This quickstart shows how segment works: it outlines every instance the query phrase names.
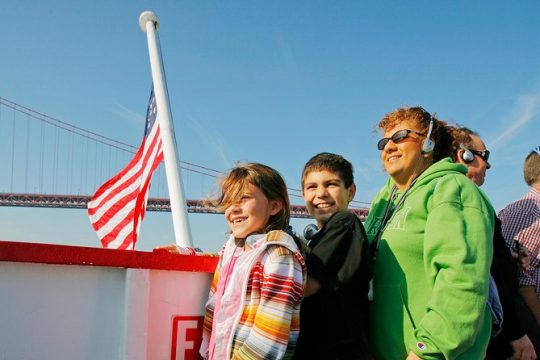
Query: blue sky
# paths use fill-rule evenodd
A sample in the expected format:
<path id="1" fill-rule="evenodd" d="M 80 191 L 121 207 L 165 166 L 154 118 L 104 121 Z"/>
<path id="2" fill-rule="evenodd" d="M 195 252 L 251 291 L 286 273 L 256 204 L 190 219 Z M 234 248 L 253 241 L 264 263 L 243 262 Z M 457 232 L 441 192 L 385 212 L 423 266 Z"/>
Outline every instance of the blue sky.
<path id="1" fill-rule="evenodd" d="M 540 48 L 539 1 L 526 0 L 518 2 L 494 1 L 271 1 L 94 1 L 90 2 L 7 0 L 2 3 L 3 31 L 0 60 L 0 96 L 56 118 L 133 145 L 140 143 L 151 80 L 146 35 L 138 27 L 138 16 L 144 10 L 153 10 L 162 22 L 159 32 L 180 159 L 225 172 L 236 161 L 260 161 L 281 171 L 290 188 L 299 188 L 300 169 L 311 156 L 323 150 L 342 154 L 354 164 L 358 189 L 356 200 L 369 202 L 385 181 L 375 144 L 380 136 L 374 129 L 380 117 L 402 105 L 420 105 L 444 120 L 462 124 L 479 132 L 492 152 L 492 168 L 488 173 L 484 189 L 498 210 L 528 191 L 522 177 L 522 162 L 527 153 L 540 142 Z M 0 239 L 64 243 L 99 246 L 83 210 L 20 209 L 0 207 Z M 223 242 L 226 227 L 221 215 L 189 215 L 195 244 L 213 251 Z M 137 248 L 144 250 L 173 241 L 170 214 L 147 213 Z M 185 174 L 186 192 L 195 197 L 211 196 L 214 182 Z M 300 232 L 307 221 L 294 221 Z"/>

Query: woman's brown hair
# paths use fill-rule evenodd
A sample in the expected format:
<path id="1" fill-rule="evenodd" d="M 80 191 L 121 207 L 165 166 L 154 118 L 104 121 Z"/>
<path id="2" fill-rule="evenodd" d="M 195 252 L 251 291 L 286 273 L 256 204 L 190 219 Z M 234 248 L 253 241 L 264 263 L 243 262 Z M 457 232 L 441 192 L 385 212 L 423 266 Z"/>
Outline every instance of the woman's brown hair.
<path id="1" fill-rule="evenodd" d="M 430 122 L 433 121 L 433 127 L 431 135 L 431 138 L 435 144 L 433 152 L 433 163 L 452 155 L 453 135 L 448 124 L 432 115 L 423 108 L 419 106 L 415 107 L 402 107 L 397 109 L 390 113 L 386 114 L 378 124 L 378 128 L 383 131 L 393 128 L 404 121 L 413 122 L 419 131 L 426 135 L 428 131 Z"/>

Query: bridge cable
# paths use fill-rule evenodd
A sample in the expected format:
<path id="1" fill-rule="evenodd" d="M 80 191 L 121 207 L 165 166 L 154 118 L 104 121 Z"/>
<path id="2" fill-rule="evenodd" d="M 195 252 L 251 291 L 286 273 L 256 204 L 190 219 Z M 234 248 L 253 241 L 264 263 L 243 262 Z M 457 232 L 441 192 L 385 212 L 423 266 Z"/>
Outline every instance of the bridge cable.
<path id="1" fill-rule="evenodd" d="M 44 151 L 45 135 L 44 133 L 45 123 L 41 122 L 41 129 L 40 136 L 41 134 L 40 145 L 40 149 L 41 149 L 39 157 L 40 157 L 40 164 L 38 177 L 39 183 L 39 193 L 43 193 L 43 180 L 44 176 L 43 172 L 44 168 Z"/>
<path id="2" fill-rule="evenodd" d="M 10 191 L 13 192 L 13 186 L 14 168 L 14 164 L 15 144 L 15 136 L 16 132 L 15 128 L 16 114 L 14 111 L 13 115 L 12 126 L 12 144 L 11 163 L 11 176 L 10 187 Z"/>
<path id="3" fill-rule="evenodd" d="M 25 168 L 25 192 L 28 193 L 28 182 L 29 174 L 28 176 L 29 170 L 29 158 L 30 138 L 30 118 L 28 114 L 26 123 L 27 127 L 26 141 Z"/>
<path id="4" fill-rule="evenodd" d="M 89 140 L 94 140 L 95 147 L 94 170 L 94 185 L 97 184 L 97 152 L 98 142 L 109 147 L 109 152 L 111 147 L 130 153 L 136 153 L 137 147 L 102 135 L 62 121 L 0 97 L 0 104 L 8 107 L 14 110 L 14 123 L 15 121 L 15 113 L 18 112 L 24 113 L 44 123 L 46 123 L 60 129 L 85 138 L 87 165 L 89 160 Z M 215 178 L 224 172 L 196 164 L 185 161 L 180 161 L 180 167 L 184 170 Z M 80 191 L 86 190 L 88 177 L 88 167 L 85 167 L 84 171 L 86 175 L 82 176 L 81 183 L 86 182 Z M 291 197 L 301 198 L 301 190 L 292 188 L 288 188 L 288 190 L 299 194 L 290 193 Z M 369 205 L 369 203 L 360 201 L 353 200 L 351 204 L 353 208 L 355 204 L 362 204 Z M 12 151 L 12 169 L 14 166 L 14 153 L 15 145 L 13 142 Z M 81 163 L 81 175 L 83 172 L 83 166 Z M 102 168 L 100 168 L 100 177 L 102 177 Z M 12 173 L 12 182 L 11 187 L 13 187 L 13 170 Z M 57 160 L 58 153 L 54 156 Z M 203 169 L 200 171 L 192 168 Z M 13 134 L 15 134 L 15 128 L 13 128 Z M 58 148 L 58 139 L 56 145 Z M 41 154 L 43 157 L 43 150 Z M 83 191 L 88 192 L 88 190 Z"/>

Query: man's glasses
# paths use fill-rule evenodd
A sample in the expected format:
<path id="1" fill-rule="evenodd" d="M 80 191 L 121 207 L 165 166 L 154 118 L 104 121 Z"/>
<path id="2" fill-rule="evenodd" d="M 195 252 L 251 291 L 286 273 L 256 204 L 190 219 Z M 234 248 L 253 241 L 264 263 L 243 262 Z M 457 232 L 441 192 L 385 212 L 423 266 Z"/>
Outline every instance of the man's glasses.
<path id="1" fill-rule="evenodd" d="M 487 163 L 489 158 L 490 152 L 489 150 L 479 151 L 478 150 L 468 149 L 470 152 L 478 156 L 484 160 Z"/>
<path id="2" fill-rule="evenodd" d="M 414 133 L 421 136 L 425 135 L 421 133 L 413 130 L 406 129 L 402 129 L 394 133 L 391 137 L 383 138 L 378 141 L 377 146 L 378 150 L 383 150 L 388 142 L 392 139 L 392 142 L 396 144 L 402 141 L 408 137 L 410 133 Z M 489 156 L 489 151 L 488 154 Z"/>

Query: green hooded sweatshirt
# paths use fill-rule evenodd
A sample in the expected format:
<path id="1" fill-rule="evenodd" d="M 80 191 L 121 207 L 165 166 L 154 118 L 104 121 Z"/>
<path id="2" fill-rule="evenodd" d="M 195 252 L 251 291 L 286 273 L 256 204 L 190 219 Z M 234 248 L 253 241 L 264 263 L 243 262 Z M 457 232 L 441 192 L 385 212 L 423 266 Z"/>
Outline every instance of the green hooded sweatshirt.
<path id="1" fill-rule="evenodd" d="M 487 303 L 490 266 L 493 252 L 492 245 L 494 210 L 482 191 L 465 176 L 466 168 L 462 165 L 453 163 L 450 158 L 445 158 L 426 169 L 407 193 L 404 202 L 398 203 L 404 191 L 398 191 L 392 202 L 391 209 L 398 204 L 386 224 L 379 241 L 374 268 L 373 301 L 370 305 L 370 337 L 376 359 L 405 359 L 410 350 L 423 359 L 483 359 L 491 333 L 491 317 Z M 365 226 L 369 240 L 372 245 L 381 226 L 394 183 L 391 177 L 374 199 Z"/>

